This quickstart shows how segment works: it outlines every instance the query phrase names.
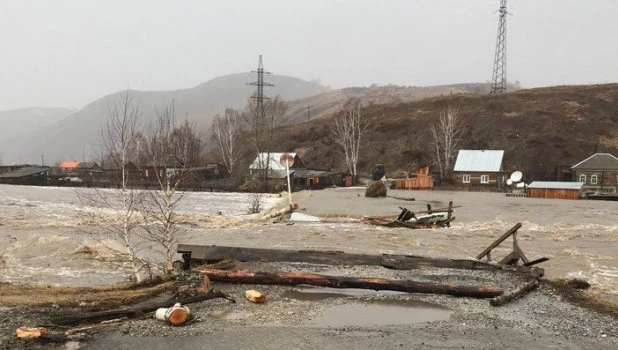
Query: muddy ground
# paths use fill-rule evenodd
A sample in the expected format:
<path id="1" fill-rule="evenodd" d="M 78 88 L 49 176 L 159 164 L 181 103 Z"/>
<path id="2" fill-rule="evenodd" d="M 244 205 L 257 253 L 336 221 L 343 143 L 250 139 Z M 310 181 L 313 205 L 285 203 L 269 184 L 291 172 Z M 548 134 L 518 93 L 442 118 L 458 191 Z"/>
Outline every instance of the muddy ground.
<path id="1" fill-rule="evenodd" d="M 618 345 L 618 319 L 615 312 L 599 313 L 574 304 L 551 289 L 546 283 L 526 297 L 502 307 L 491 307 L 488 300 L 432 295 L 312 288 L 244 285 L 213 283 L 216 289 L 235 295 L 238 303 L 216 300 L 190 305 L 194 319 L 184 327 L 171 327 L 147 316 L 110 330 L 89 333 L 67 346 L 95 349 L 163 349 L 175 348 L 303 349 L 416 348 L 529 349 L 615 349 Z M 516 222 L 525 222 L 519 236 L 521 246 L 530 258 L 547 256 L 553 259 L 544 264 L 549 278 L 580 277 L 590 281 L 593 294 L 612 302 L 616 294 L 617 248 L 616 227 L 618 212 L 616 203 L 608 202 L 539 200 L 522 198 L 507 198 L 494 194 L 434 192 L 390 192 L 389 195 L 416 197 L 414 203 L 393 198 L 368 199 L 361 196 L 362 190 L 342 189 L 295 193 L 301 212 L 324 217 L 336 222 L 255 222 L 242 217 L 238 201 L 230 222 L 222 225 L 217 211 L 196 210 L 200 220 L 185 225 L 193 236 L 188 242 L 209 244 L 332 250 L 372 253 L 403 253 L 433 256 L 472 257 Z M 12 192 L 10 199 L 0 198 L 20 220 L 12 222 L 9 214 L 3 217 L 0 234 L 9 234 L 18 240 L 7 249 L 8 266 L 1 272 L 3 279 L 61 285 L 93 285 L 123 281 L 122 271 L 80 251 L 89 237 L 65 220 L 79 216 L 69 206 L 79 206 L 65 193 L 62 197 L 47 191 L 45 201 L 36 202 L 36 189 L 26 195 Z M 244 263 L 241 267 L 254 270 L 315 272 L 328 274 L 496 285 L 508 289 L 521 281 L 505 273 L 440 269 L 396 271 L 364 266 L 332 266 L 280 263 Z M 436 207 L 449 202 L 455 200 L 457 220 L 451 229 L 439 230 L 390 229 L 340 221 L 342 217 L 395 214 L 399 205 L 418 211 L 428 203 Z M 3 307 L 0 323 L 0 348 L 67 348 L 66 344 L 52 345 L 21 341 L 14 337 L 15 327 L 46 324 L 53 315 L 67 311 L 65 307 L 48 306 L 36 308 Z M 243 296 L 246 289 L 259 289 L 269 300 L 261 305 L 249 303 Z M 89 304 L 69 310 L 84 310 L 94 307 Z M 204 208 L 199 199 L 193 206 Z M 47 213 L 47 219 L 41 219 L 40 212 Z"/>

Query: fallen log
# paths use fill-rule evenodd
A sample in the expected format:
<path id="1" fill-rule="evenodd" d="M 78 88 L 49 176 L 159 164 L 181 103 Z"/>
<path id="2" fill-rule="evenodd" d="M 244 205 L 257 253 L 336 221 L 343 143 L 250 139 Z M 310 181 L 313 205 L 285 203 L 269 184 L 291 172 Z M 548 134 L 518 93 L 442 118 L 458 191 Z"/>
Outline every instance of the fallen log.
<path id="1" fill-rule="evenodd" d="M 225 298 L 235 303 L 234 297 L 221 292 L 210 291 L 211 292 L 179 299 L 171 299 L 166 301 L 133 306 L 121 309 L 108 310 L 91 312 L 82 312 L 65 315 L 61 315 L 54 318 L 52 322 L 57 325 L 75 325 L 83 323 L 92 323 L 109 320 L 131 317 L 137 317 L 149 312 L 153 312 L 160 308 L 168 308 L 173 306 L 177 303 L 186 304 L 194 303 L 217 298 Z"/>
<path id="2" fill-rule="evenodd" d="M 387 290 L 414 293 L 443 294 L 461 297 L 489 298 L 503 294 L 503 289 L 491 286 L 469 286 L 447 283 L 424 282 L 407 280 L 394 280 L 375 278 L 363 278 L 332 276 L 301 272 L 285 273 L 252 272 L 248 271 L 232 271 L 208 269 L 198 267 L 193 270 L 207 275 L 210 280 L 231 283 L 281 285 L 310 285 L 333 288 L 353 288 L 377 290 Z"/>
<path id="3" fill-rule="evenodd" d="M 430 267 L 460 269 L 485 270 L 502 270 L 529 273 L 533 267 L 513 266 L 505 267 L 476 260 L 464 259 L 435 258 L 410 255 L 391 255 L 387 254 L 379 255 L 346 253 L 341 251 L 291 250 L 238 247 L 178 244 L 178 252 L 183 254 L 183 258 L 188 259 L 185 264 L 189 266 L 191 262 L 204 262 L 219 261 L 225 259 L 231 259 L 243 262 L 253 261 L 274 262 L 295 262 L 334 265 L 358 265 L 381 266 L 391 269 L 404 270 L 410 270 Z M 214 269 L 223 269 L 225 268 L 208 267 Z M 541 268 L 540 275 L 543 272 Z"/>
<path id="4" fill-rule="evenodd" d="M 516 298 L 520 297 L 539 287 L 539 283 L 537 279 L 529 282 L 524 283 L 518 286 L 511 291 L 495 297 L 490 300 L 490 304 L 493 306 L 500 306 L 505 304 Z"/>

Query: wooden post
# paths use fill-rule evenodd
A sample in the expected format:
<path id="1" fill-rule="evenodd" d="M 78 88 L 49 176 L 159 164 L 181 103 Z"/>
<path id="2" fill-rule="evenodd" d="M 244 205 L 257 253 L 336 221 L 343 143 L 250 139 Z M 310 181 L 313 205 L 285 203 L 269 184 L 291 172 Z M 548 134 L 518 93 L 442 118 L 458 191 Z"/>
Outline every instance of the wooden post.
<path id="1" fill-rule="evenodd" d="M 510 236 L 515 233 L 518 229 L 522 227 L 522 223 L 518 223 L 515 225 L 499 238 L 491 244 L 477 256 L 478 261 L 487 255 L 495 248 Z"/>

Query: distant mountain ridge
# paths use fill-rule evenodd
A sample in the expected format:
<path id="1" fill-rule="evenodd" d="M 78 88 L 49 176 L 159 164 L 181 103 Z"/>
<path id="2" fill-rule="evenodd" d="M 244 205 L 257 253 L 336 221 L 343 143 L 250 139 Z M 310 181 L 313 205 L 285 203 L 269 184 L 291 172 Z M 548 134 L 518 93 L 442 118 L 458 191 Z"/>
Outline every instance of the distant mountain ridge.
<path id="1" fill-rule="evenodd" d="M 105 122 L 108 112 L 125 91 L 120 91 L 103 97 L 87 105 L 79 111 L 65 115 L 48 123 L 31 120 L 29 128 L 16 128 L 6 132 L 7 136 L 0 138 L 0 158 L 6 165 L 19 162 L 39 164 L 42 155 L 49 165 L 62 160 L 75 160 L 86 161 L 96 159 L 100 156 L 100 131 Z M 292 77 L 277 75 L 267 75 L 267 81 L 275 86 L 265 88 L 265 95 L 270 96 L 279 95 L 288 105 L 288 124 L 296 124 L 331 116 L 348 98 L 355 97 L 360 98 L 365 106 L 410 102 L 436 96 L 468 94 L 474 95 L 485 94 L 489 91 L 489 83 L 470 83 L 423 87 L 389 85 L 385 86 L 355 87 L 333 90 L 315 83 Z M 207 141 L 210 124 L 215 115 L 227 108 L 243 109 L 256 87 L 248 84 L 256 80 L 255 73 L 239 73 L 216 78 L 192 88 L 169 91 L 146 91 L 132 90 L 131 94 L 139 103 L 145 125 L 153 118 L 155 109 L 174 102 L 177 119 L 187 119 L 196 123 L 203 141 Z"/>
<path id="2" fill-rule="evenodd" d="M 6 163 L 24 162 L 39 163 L 42 155 L 50 162 L 69 159 L 88 160 L 98 155 L 100 146 L 100 130 L 107 117 L 107 113 L 123 92 L 118 92 L 103 97 L 87 105 L 83 109 L 57 120 L 51 125 L 46 124 L 36 130 L 26 130 L 20 133 L 12 131 L 12 137 L 0 138 L 0 157 Z M 155 108 L 174 102 L 178 119 L 186 118 L 197 123 L 202 132 L 207 129 L 215 115 L 227 108 L 244 108 L 248 99 L 255 90 L 255 86 L 247 85 L 255 80 L 255 74 L 247 73 L 239 73 L 216 78 L 192 88 L 169 91 L 131 91 L 132 95 L 139 103 L 145 123 L 153 117 Z M 278 75 L 268 75 L 268 82 L 275 85 L 264 90 L 268 96 L 280 95 L 286 101 L 304 98 L 326 92 L 328 89 L 314 82 L 309 82 L 296 78 Z"/>

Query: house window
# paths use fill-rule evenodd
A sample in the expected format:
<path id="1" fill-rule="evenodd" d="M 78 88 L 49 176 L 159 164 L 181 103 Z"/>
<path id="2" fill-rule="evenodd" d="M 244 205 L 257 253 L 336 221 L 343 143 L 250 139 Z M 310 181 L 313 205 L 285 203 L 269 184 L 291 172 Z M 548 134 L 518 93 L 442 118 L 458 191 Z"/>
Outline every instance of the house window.
<path id="1" fill-rule="evenodd" d="M 586 176 L 585 174 L 581 174 L 579 177 L 579 182 L 582 183 L 586 183 Z"/>
<path id="2" fill-rule="evenodd" d="M 594 175 L 591 175 L 590 182 L 592 185 L 596 185 L 598 182 L 598 177 L 595 173 Z"/>
<path id="3" fill-rule="evenodd" d="M 470 183 L 471 181 L 471 175 L 469 174 L 464 174 L 462 178 L 462 182 L 465 183 Z"/>
<path id="4" fill-rule="evenodd" d="M 486 184 L 489 183 L 489 176 L 487 175 L 481 175 L 481 182 L 482 184 Z"/>

